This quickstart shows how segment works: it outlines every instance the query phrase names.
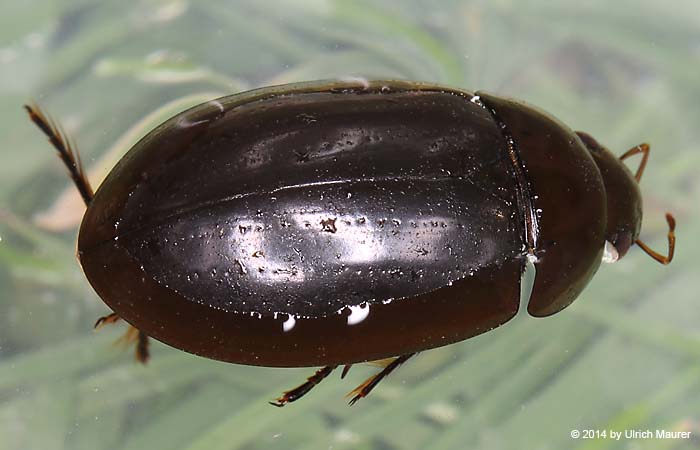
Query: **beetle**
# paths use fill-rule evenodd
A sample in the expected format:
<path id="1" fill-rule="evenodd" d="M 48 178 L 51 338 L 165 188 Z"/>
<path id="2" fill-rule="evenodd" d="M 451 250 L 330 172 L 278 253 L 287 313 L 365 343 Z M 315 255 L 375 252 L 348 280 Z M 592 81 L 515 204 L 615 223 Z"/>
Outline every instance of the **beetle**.
<path id="1" fill-rule="evenodd" d="M 502 325 L 520 312 L 543 318 L 572 304 L 605 259 L 611 263 L 624 256 L 633 243 L 665 265 L 673 259 L 675 219 L 668 213 L 668 254 L 660 255 L 639 240 L 643 204 L 638 184 L 648 159 L 650 146 L 641 143 L 618 158 L 585 132 L 575 132 L 545 112 L 517 100 L 426 83 L 351 79 L 282 85 L 258 89 L 209 101 L 180 113 L 148 133 L 116 165 L 94 194 L 76 153 L 58 127 L 36 106 L 25 106 L 32 121 L 50 138 L 87 205 L 78 236 L 78 257 L 89 283 L 114 313 L 99 319 L 97 325 L 125 319 L 137 344 L 137 359 L 147 361 L 149 337 L 196 355 L 232 363 L 278 367 L 322 367 L 298 387 L 286 392 L 272 403 L 279 407 L 300 398 L 342 364 L 344 376 L 354 363 L 384 359 L 384 369 L 351 392 L 351 404 L 368 394 L 382 379 L 417 352 L 464 340 Z M 529 299 L 520 304 L 521 277 L 528 263 L 537 268 Z M 635 175 L 620 161 L 639 153 L 643 158 Z"/>

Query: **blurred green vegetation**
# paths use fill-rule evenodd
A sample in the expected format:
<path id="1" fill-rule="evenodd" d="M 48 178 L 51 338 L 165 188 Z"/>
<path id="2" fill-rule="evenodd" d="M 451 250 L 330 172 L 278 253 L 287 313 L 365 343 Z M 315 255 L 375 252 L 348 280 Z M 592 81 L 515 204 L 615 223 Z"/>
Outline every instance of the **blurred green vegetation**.
<path id="1" fill-rule="evenodd" d="M 35 2 L 4 2 L 0 40 L 0 110 L 3 154 L 0 178 L 0 449 L 203 449 L 559 449 L 688 449 L 700 447 L 700 311 L 698 297 L 700 122 L 700 16 L 697 0 L 657 1 L 447 1 L 391 0 L 236 1 L 140 0 L 127 6 L 119 1 L 43 0 Z M 38 225 L 37 216 L 54 208 L 59 216 L 80 220 L 81 208 L 55 206 L 70 182 L 48 143 L 26 118 L 20 106 L 32 98 L 58 118 L 76 142 L 96 178 L 139 136 L 165 117 L 206 98 L 268 84 L 343 76 L 417 79 L 516 96 L 544 108 L 574 128 L 585 130 L 619 153 L 644 140 L 652 144 L 652 156 L 641 186 L 645 196 L 644 239 L 656 248 L 665 248 L 663 211 L 674 211 L 679 224 L 677 258 L 670 267 L 662 267 L 634 248 L 621 263 L 603 267 L 581 298 L 565 312 L 544 320 L 520 320 L 463 343 L 425 353 L 400 368 L 367 399 L 347 408 L 343 396 L 376 368 L 357 368 L 342 383 L 334 376 L 301 401 L 284 409 L 271 408 L 266 402 L 302 381 L 311 370 L 251 368 L 208 361 L 154 343 L 152 363 L 142 368 L 111 344 L 124 329 L 116 326 L 94 334 L 90 325 L 107 310 L 87 284 L 74 258 L 76 225 L 50 230 Z M 693 440 L 573 440 L 571 429 L 659 429 L 692 431 Z"/>

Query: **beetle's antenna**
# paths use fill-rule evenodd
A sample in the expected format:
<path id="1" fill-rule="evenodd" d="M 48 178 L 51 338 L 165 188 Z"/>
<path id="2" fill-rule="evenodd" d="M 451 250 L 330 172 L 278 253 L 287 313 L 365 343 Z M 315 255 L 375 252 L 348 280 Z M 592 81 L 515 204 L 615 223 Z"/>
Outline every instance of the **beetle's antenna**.
<path id="1" fill-rule="evenodd" d="M 35 104 L 23 105 L 31 119 L 35 124 L 48 138 L 51 143 L 58 152 L 61 159 L 67 168 L 72 179 L 87 206 L 93 198 L 94 193 L 82 165 L 78 151 L 74 147 L 61 128 Z"/>
<path id="2" fill-rule="evenodd" d="M 668 254 L 665 256 L 649 248 L 645 243 L 638 239 L 635 242 L 641 249 L 651 257 L 660 263 L 666 265 L 670 263 L 674 257 L 675 241 L 675 219 L 670 213 L 666 213 L 666 218 L 669 228 L 668 235 Z"/>
<path id="3" fill-rule="evenodd" d="M 660 263 L 666 265 L 672 261 L 674 255 L 675 245 L 675 219 L 670 213 L 666 213 L 666 218 L 669 228 L 668 235 L 668 254 L 664 256 L 648 247 L 642 240 L 636 238 L 635 242 L 644 252 Z M 642 159 L 637 169 L 635 176 L 636 181 L 639 183 L 648 161 L 650 150 L 649 144 L 645 143 L 641 143 L 621 155 L 619 159 L 623 160 L 631 156 L 641 153 Z"/>

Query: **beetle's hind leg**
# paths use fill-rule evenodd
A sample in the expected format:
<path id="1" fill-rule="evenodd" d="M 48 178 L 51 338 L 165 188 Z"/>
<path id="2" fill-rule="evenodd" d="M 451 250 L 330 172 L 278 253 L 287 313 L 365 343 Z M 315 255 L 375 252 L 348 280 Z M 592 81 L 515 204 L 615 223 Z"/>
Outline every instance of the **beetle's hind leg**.
<path id="1" fill-rule="evenodd" d="M 67 168 L 72 179 L 76 187 L 80 193 L 86 205 L 89 205 L 93 197 L 94 193 L 81 162 L 79 154 L 63 131 L 59 125 L 58 125 L 36 105 L 24 105 L 25 109 L 34 123 L 47 137 L 58 153 L 62 161 Z"/>
<path id="2" fill-rule="evenodd" d="M 56 150 L 67 169 L 86 206 L 90 206 L 94 193 L 82 164 L 79 153 L 59 125 L 55 122 L 36 105 L 23 105 L 33 123 L 46 135 L 50 142 Z M 129 328 L 121 340 L 128 343 L 134 342 L 136 346 L 136 359 L 143 364 L 149 360 L 148 336 L 143 332 L 129 325 Z M 104 325 L 117 322 L 120 318 L 115 312 L 98 319 L 95 325 L 96 330 Z"/>
<path id="3" fill-rule="evenodd" d="M 396 358 L 372 362 L 384 367 L 381 371 L 368 379 L 346 396 L 353 396 L 349 403 L 351 406 L 360 399 L 366 397 L 374 388 L 377 384 L 399 366 L 416 354 L 410 353 Z M 273 402 L 268 402 L 274 406 L 281 407 L 302 397 L 329 375 L 338 366 L 326 366 L 316 371 L 306 382 L 295 388 L 285 392 Z M 345 377 L 352 365 L 346 363 L 341 374 L 341 379 Z"/>
<path id="4" fill-rule="evenodd" d="M 326 366 L 318 370 L 301 385 L 291 390 L 285 392 L 273 402 L 268 402 L 274 406 L 281 407 L 302 397 L 329 375 L 338 366 Z"/>
<path id="5" fill-rule="evenodd" d="M 351 405 L 355 404 L 358 400 L 367 396 L 381 380 L 387 376 L 394 370 L 410 358 L 416 354 L 414 353 L 410 353 L 398 357 L 394 359 L 385 366 L 382 371 L 369 378 L 355 389 L 347 394 L 348 397 L 353 396 L 349 403 Z"/>
<path id="6" fill-rule="evenodd" d="M 135 346 L 135 357 L 137 361 L 143 364 L 147 363 L 150 357 L 149 346 L 149 338 L 145 333 L 130 325 L 122 337 L 118 339 L 117 343 L 121 343 L 128 345 L 133 343 Z M 115 313 L 111 313 L 107 315 L 100 317 L 96 322 L 94 326 L 95 330 L 99 330 L 104 326 L 108 324 L 113 324 L 122 319 Z"/>

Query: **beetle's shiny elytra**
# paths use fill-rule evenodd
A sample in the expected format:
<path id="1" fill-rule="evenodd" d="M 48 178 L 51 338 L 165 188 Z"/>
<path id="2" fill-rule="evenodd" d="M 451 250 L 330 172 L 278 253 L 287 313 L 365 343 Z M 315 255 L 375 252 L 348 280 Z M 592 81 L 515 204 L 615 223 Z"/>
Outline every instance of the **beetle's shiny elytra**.
<path id="1" fill-rule="evenodd" d="M 606 259 L 618 260 L 638 238 L 642 215 L 638 183 L 649 149 L 642 145 L 622 156 L 644 153 L 637 180 L 619 160 L 585 133 L 576 133 L 547 114 L 515 100 L 428 84 L 395 81 L 302 83 L 261 89 L 213 100 L 179 114 L 149 133 L 117 164 L 94 195 L 61 136 L 36 108 L 28 108 L 33 119 L 50 137 L 63 156 L 88 205 L 79 233 L 78 255 L 88 280 L 115 314 L 146 335 L 197 355 L 235 363 L 270 366 L 325 366 L 303 385 L 279 398 L 278 406 L 299 398 L 337 366 L 403 355 L 355 391 L 356 399 L 365 396 L 379 380 L 414 353 L 465 339 L 495 328 L 512 318 L 519 308 L 520 281 L 527 259 L 536 263 L 537 273 L 527 309 L 532 316 L 547 316 L 567 307 L 580 293 L 599 267 L 607 243 Z M 669 215 L 669 257 L 644 249 L 665 264 L 673 257 L 673 222 Z"/>

